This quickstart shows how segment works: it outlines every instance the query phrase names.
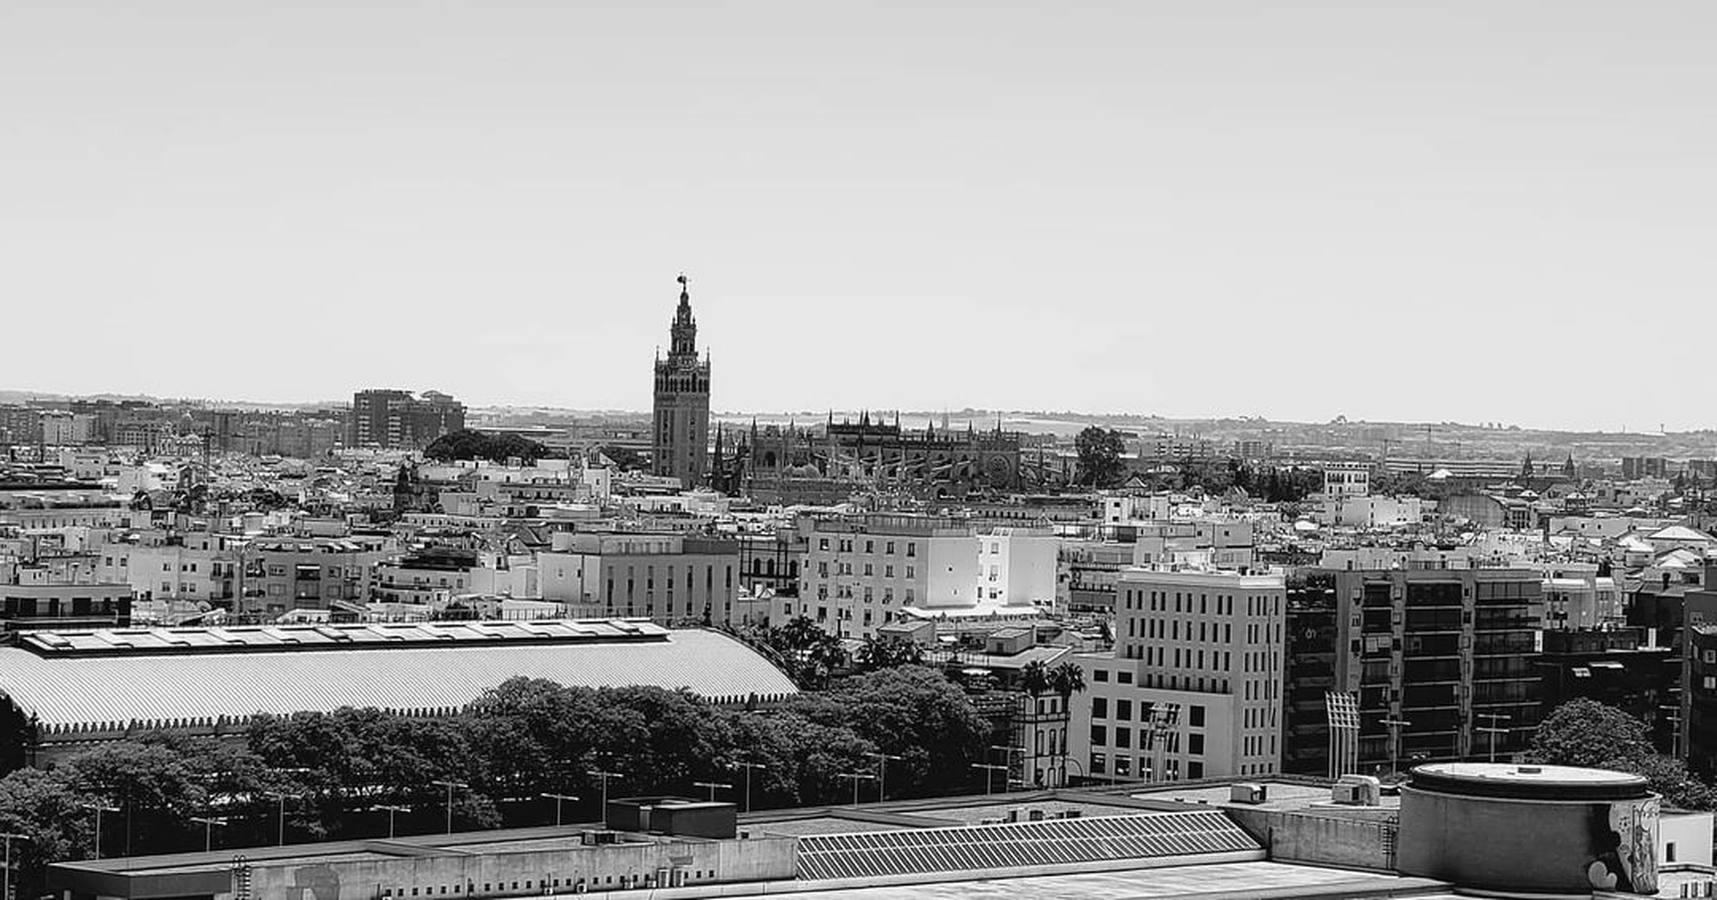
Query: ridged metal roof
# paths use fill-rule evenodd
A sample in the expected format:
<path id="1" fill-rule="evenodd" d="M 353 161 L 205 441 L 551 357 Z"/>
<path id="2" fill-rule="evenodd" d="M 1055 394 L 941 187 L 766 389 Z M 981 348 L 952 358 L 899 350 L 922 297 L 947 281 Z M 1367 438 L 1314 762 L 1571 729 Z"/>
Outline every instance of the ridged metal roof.
<path id="1" fill-rule="evenodd" d="M 1196 811 L 1041 821 L 802 837 L 799 844 L 798 876 L 802 879 L 850 879 L 949 871 L 1007 870 L 1105 861 L 1261 851 L 1260 844 L 1218 810 Z"/>
<path id="2" fill-rule="evenodd" d="M 371 707 L 417 714 L 450 714 L 513 676 L 545 679 L 571 686 L 652 686 L 687 689 L 716 703 L 741 703 L 754 693 L 763 701 L 797 692 L 785 674 L 742 642 L 714 631 L 674 630 L 663 640 L 636 642 L 531 643 L 522 641 L 474 646 L 433 646 L 308 651 L 288 648 L 275 652 L 196 653 L 45 657 L 21 648 L 0 648 L 0 689 L 24 714 L 37 716 L 47 740 L 72 732 L 141 728 L 191 728 L 243 720 L 258 713 L 287 714 L 302 711 L 328 711 L 344 706 Z"/>

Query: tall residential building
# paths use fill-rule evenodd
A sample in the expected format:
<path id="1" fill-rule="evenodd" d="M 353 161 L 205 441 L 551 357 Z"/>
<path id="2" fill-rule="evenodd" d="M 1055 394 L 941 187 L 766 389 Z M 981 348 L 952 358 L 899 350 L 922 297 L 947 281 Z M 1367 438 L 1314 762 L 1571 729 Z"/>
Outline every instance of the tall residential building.
<path id="1" fill-rule="evenodd" d="M 1335 661 L 1337 690 L 1357 694 L 1360 725 L 1357 763 L 1363 773 L 1425 761 L 1446 761 L 1488 755 L 1494 738 L 1499 756 L 1525 749 L 1541 715 L 1542 686 L 1533 660 L 1543 619 L 1543 575 L 1531 569 L 1469 568 L 1344 571 L 1335 573 L 1339 636 Z"/>
<path id="2" fill-rule="evenodd" d="M 696 343 L 696 323 L 691 310 L 686 276 L 678 278 L 681 288 L 679 302 L 670 331 L 670 351 L 667 359 L 657 358 L 654 367 L 652 464 L 654 475 L 677 477 L 684 488 L 702 484 L 708 472 L 709 403 L 710 397 L 710 364 L 707 358 L 699 359 Z"/>
<path id="3" fill-rule="evenodd" d="M 798 598 L 782 608 L 784 619 L 805 614 L 825 630 L 842 637 L 872 637 L 880 626 L 901 618 L 903 607 L 919 607 L 931 612 L 976 608 L 980 584 L 978 542 L 969 520 L 934 516 L 877 513 L 852 517 L 800 518 L 799 527 L 806 541 Z M 1053 574 L 1053 545 L 1049 545 L 1048 566 Z"/>
<path id="4" fill-rule="evenodd" d="M 1077 707 L 1068 733 L 1070 758 L 1085 761 L 1087 776 L 1155 781 L 1233 775 L 1264 775 L 1278 772 L 1281 754 L 1285 586 L 1281 574 L 1246 574 L 1223 570 L 1132 567 L 1121 571 L 1116 592 L 1116 644 L 1113 652 L 1074 657 L 1085 672 L 1087 702 Z"/>
<path id="5" fill-rule="evenodd" d="M 465 428 L 465 406 L 450 395 L 428 390 L 415 397 L 407 390 L 371 389 L 355 392 L 349 430 L 350 446 L 386 449 L 422 449 L 438 437 Z"/>

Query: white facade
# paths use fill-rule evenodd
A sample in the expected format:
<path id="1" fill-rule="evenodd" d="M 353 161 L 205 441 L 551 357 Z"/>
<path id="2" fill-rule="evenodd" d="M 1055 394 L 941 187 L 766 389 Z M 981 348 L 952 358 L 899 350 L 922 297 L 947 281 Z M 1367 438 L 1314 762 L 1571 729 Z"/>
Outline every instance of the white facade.
<path id="1" fill-rule="evenodd" d="M 996 528 L 991 533 L 976 535 L 978 572 L 977 597 L 980 601 L 1016 605 L 1054 606 L 1057 584 L 1057 562 L 1059 539 L 1046 529 L 1020 528 Z"/>
<path id="2" fill-rule="evenodd" d="M 1318 521 L 1325 526 L 1361 528 L 1386 528 L 1416 526 L 1422 522 L 1426 511 L 1426 501 L 1414 496 L 1391 497 L 1370 495 L 1326 494 L 1318 507 Z"/>
<path id="3" fill-rule="evenodd" d="M 807 520 L 800 525 L 807 540 L 804 563 L 800 569 L 800 588 L 797 609 L 828 631 L 847 637 L 872 637 L 879 626 L 899 619 L 904 607 L 915 607 L 931 613 L 974 609 L 978 603 L 979 574 L 978 543 L 969 524 L 961 520 L 919 516 L 878 514 L 860 517 Z M 1051 582 L 1049 597 L 1053 597 L 1054 557 L 1052 548 L 1049 565 Z"/>
<path id="4" fill-rule="evenodd" d="M 1149 778 L 1268 775 L 1279 771 L 1286 587 L 1280 574 L 1250 575 L 1218 570 L 1191 571 L 1135 567 L 1122 571 L 1117 588 L 1116 647 L 1112 654 L 1078 656 L 1089 686 L 1106 685 L 1090 692 L 1092 703 L 1077 708 L 1069 737 L 1070 753 L 1118 778 L 1124 766 L 1139 778 L 1138 722 L 1153 723 L 1132 714 L 1148 704 L 1164 737 L 1161 745 L 1149 741 L 1144 755 L 1161 761 L 1146 769 Z"/>
<path id="5" fill-rule="evenodd" d="M 1134 566 L 1195 566 L 1234 570 L 1250 569 L 1255 563 L 1254 523 L 1241 520 L 1212 519 L 1192 522 L 1160 523 L 1141 528 L 1134 545 Z"/>
<path id="6" fill-rule="evenodd" d="M 1334 462 L 1324 466 L 1324 487 L 1322 493 L 1327 497 L 1361 497 L 1369 495 L 1369 480 L 1372 467 L 1370 463 L 1360 462 Z"/>

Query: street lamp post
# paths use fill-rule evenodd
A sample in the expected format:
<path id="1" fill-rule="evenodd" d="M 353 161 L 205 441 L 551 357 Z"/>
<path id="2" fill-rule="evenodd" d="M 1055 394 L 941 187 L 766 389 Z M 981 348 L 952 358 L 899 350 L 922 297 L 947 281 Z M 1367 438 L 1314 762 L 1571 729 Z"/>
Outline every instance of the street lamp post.
<path id="1" fill-rule="evenodd" d="M 1489 725 L 1480 727 L 1474 730 L 1489 734 L 1489 762 L 1496 763 L 1497 738 L 1498 734 L 1508 734 L 1509 728 L 1498 723 L 1512 720 L 1512 715 L 1496 713 L 1478 713 L 1477 718 L 1489 720 Z"/>
<path id="2" fill-rule="evenodd" d="M 94 859 L 100 859 L 101 825 L 102 812 L 118 812 L 119 808 L 108 806 L 100 802 L 80 803 L 81 808 L 94 810 L 95 816 L 95 822 L 93 855 Z"/>
<path id="3" fill-rule="evenodd" d="M 709 801 L 714 803 L 716 791 L 719 789 L 731 790 L 734 785 L 722 783 L 697 781 L 693 786 L 709 788 Z"/>
<path id="4" fill-rule="evenodd" d="M 879 802 L 886 800 L 886 765 L 888 761 L 902 761 L 904 757 L 877 751 L 864 754 L 877 759 L 878 767 L 879 795 Z"/>
<path id="5" fill-rule="evenodd" d="M 744 808 L 747 813 L 751 810 L 751 784 L 753 771 L 767 769 L 765 764 L 750 762 L 739 762 L 732 765 L 736 768 L 742 768 L 745 773 L 745 793 Z"/>
<path id="6" fill-rule="evenodd" d="M 846 773 L 840 773 L 838 777 L 849 779 L 852 781 L 853 791 L 853 804 L 855 807 L 860 805 L 859 794 L 859 785 L 862 780 L 874 780 L 877 776 L 867 773 L 856 773 L 848 772 Z"/>
<path id="7" fill-rule="evenodd" d="M 205 825 L 205 852 L 209 852 L 212 847 L 212 829 L 215 825 L 226 826 L 229 821 L 224 817 L 214 817 L 190 817 L 192 822 L 200 823 Z"/>
<path id="8" fill-rule="evenodd" d="M 983 763 L 971 763 L 971 768 L 986 770 L 985 780 L 986 782 L 986 795 L 993 794 L 993 789 L 994 773 L 999 770 L 1005 773 L 1009 767 L 1004 765 L 998 765 Z"/>
<path id="9" fill-rule="evenodd" d="M 303 795 L 287 793 L 280 791 L 270 791 L 266 794 L 277 801 L 277 846 L 284 846 L 284 815 L 286 799 L 298 799 Z"/>
<path id="10" fill-rule="evenodd" d="M 32 839 L 27 835 L 7 832 L 0 834 L 4 841 L 4 882 L 3 891 L 0 891 L 0 900 L 11 900 L 12 895 L 11 878 L 12 866 L 10 849 L 12 840 L 20 840 L 27 841 Z"/>
<path id="11" fill-rule="evenodd" d="M 452 813 L 453 793 L 456 788 L 461 789 L 469 789 L 469 784 L 448 780 L 437 780 L 431 783 L 446 788 L 446 833 L 451 834 L 452 826 Z"/>
<path id="12" fill-rule="evenodd" d="M 1382 719 L 1381 723 L 1391 729 L 1391 774 L 1398 774 L 1401 745 L 1401 728 L 1412 725 L 1410 721 L 1396 716 L 1392 716 Z"/>
<path id="13" fill-rule="evenodd" d="M 589 776 L 601 778 L 601 797 L 602 807 L 601 814 L 606 822 L 608 798 L 608 781 L 612 778 L 623 778 L 622 773 L 598 770 L 593 770 L 586 772 Z"/>
<path id="14" fill-rule="evenodd" d="M 1012 745 L 988 745 L 988 749 L 1000 752 L 1005 770 L 1009 773 L 1006 778 L 1011 779 L 1012 754 L 1016 752 L 1020 753 L 1023 759 L 1025 748 L 1020 746 Z M 1005 778 L 1004 783 L 1004 793 L 1008 791 L 1009 783 Z M 1024 781 L 1024 768 L 1022 764 L 1022 777 L 1019 779 L 1023 787 Z"/>
<path id="15" fill-rule="evenodd" d="M 388 811 L 389 829 L 388 836 L 391 840 L 395 835 L 395 814 L 399 812 L 410 812 L 410 807 L 399 805 L 387 805 L 383 804 L 370 807 L 372 811 Z"/>
<path id="16" fill-rule="evenodd" d="M 556 793 L 544 792 L 539 795 L 544 798 L 555 800 L 555 823 L 557 827 L 562 826 L 562 801 L 568 801 L 577 802 L 580 798 L 574 795 L 568 795 Z"/>

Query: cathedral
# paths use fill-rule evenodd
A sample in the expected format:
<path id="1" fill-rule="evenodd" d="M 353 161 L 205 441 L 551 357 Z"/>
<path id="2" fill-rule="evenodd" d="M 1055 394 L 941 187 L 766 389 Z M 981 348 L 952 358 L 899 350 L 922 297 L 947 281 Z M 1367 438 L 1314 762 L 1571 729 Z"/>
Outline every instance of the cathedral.
<path id="1" fill-rule="evenodd" d="M 670 350 L 666 359 L 657 356 L 654 368 L 652 463 L 654 475 L 676 477 L 683 488 L 704 485 L 708 471 L 708 445 L 710 389 L 710 363 L 707 357 L 700 359 L 696 344 L 696 323 L 691 310 L 687 277 L 681 274 L 678 279 L 681 289 L 678 306 L 670 331 Z"/>

